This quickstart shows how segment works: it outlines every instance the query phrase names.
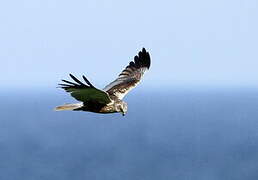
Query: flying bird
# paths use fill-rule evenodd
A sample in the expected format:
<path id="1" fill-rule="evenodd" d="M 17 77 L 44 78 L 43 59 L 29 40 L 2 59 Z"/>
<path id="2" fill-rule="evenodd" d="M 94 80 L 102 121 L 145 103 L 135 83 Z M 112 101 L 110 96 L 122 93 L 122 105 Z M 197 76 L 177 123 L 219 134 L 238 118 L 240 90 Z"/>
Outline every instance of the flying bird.
<path id="1" fill-rule="evenodd" d="M 63 80 L 63 84 L 59 84 L 65 91 L 71 93 L 69 94 L 77 100 L 81 103 L 71 104 L 66 104 L 55 108 L 56 111 L 68 110 L 81 111 L 85 111 L 97 113 L 122 113 L 123 117 L 127 111 L 127 103 L 123 101 L 123 97 L 140 82 L 144 74 L 150 67 L 151 61 L 149 53 L 144 48 L 134 57 L 134 61 L 131 61 L 127 67 L 119 74 L 118 78 L 109 84 L 102 90 L 99 89 L 92 85 L 92 83 L 83 75 L 82 77 L 85 82 L 78 80 L 74 75 L 70 74 L 71 80 L 72 78 L 74 82 Z"/>

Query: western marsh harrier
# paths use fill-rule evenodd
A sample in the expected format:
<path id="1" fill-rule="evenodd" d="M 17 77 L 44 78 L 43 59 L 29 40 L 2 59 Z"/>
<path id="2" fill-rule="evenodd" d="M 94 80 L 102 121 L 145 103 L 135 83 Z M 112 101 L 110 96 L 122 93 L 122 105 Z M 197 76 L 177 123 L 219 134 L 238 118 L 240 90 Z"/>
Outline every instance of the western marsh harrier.
<path id="1" fill-rule="evenodd" d="M 139 83 L 142 78 L 144 74 L 150 67 L 151 62 L 149 53 L 143 48 L 138 54 L 138 55 L 134 57 L 134 61 L 131 61 L 127 67 L 119 74 L 118 78 L 109 84 L 102 90 L 98 89 L 92 85 L 86 77 L 82 76 L 84 83 L 71 74 L 70 75 L 74 82 L 63 80 L 64 84 L 59 84 L 65 91 L 71 93 L 69 94 L 77 100 L 81 103 L 71 104 L 67 104 L 60 106 L 56 107 L 55 110 L 59 111 L 63 110 L 86 111 L 98 113 L 114 113 L 119 112 L 125 115 L 127 111 L 127 103 L 122 100 L 125 95 Z"/>

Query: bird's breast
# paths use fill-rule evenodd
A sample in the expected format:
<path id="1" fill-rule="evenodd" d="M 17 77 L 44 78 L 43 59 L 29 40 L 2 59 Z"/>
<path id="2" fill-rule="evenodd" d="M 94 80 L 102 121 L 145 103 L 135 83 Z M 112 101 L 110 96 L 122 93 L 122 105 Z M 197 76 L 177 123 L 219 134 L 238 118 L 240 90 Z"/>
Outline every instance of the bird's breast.
<path id="1" fill-rule="evenodd" d="M 113 104 L 109 104 L 107 105 L 106 105 L 100 109 L 100 113 L 112 113 L 117 112 Z"/>

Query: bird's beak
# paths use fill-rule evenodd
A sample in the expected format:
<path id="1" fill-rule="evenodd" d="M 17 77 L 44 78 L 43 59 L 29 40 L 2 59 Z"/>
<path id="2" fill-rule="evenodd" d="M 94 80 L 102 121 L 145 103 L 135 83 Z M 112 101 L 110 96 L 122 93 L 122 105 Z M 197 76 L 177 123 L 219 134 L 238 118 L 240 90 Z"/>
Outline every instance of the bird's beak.
<path id="1" fill-rule="evenodd" d="M 124 117 L 125 115 L 125 113 L 121 107 L 120 111 L 121 109 L 120 113 L 121 112 Z"/>
<path id="2" fill-rule="evenodd" d="M 121 111 L 122 116 L 125 116 L 125 112 Z"/>

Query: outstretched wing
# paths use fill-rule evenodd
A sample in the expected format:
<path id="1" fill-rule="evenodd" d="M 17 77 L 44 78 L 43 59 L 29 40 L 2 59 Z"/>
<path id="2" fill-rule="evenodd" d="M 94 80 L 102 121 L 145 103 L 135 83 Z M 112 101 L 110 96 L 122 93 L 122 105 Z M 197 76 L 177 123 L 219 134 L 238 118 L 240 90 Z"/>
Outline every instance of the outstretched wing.
<path id="1" fill-rule="evenodd" d="M 75 82 L 71 82 L 66 80 L 61 80 L 66 84 L 59 84 L 61 87 L 62 88 L 66 90 L 66 92 L 68 92 L 72 94 L 70 95 L 79 101 L 85 102 L 83 103 L 91 102 L 103 104 L 107 104 L 111 102 L 111 100 L 108 94 L 105 92 L 96 88 L 89 82 L 85 76 L 82 76 L 86 84 L 85 84 L 80 81 L 74 76 L 71 73 L 70 76 Z"/>
<path id="2" fill-rule="evenodd" d="M 134 61 L 131 61 L 127 67 L 120 73 L 118 78 L 112 82 L 103 89 L 106 92 L 111 96 L 115 96 L 121 99 L 133 88 L 139 83 L 142 78 L 144 74 L 149 68 L 151 63 L 150 60 L 150 56 L 148 52 L 147 53 L 144 47 L 138 54 L 139 55 L 134 57 Z"/>

